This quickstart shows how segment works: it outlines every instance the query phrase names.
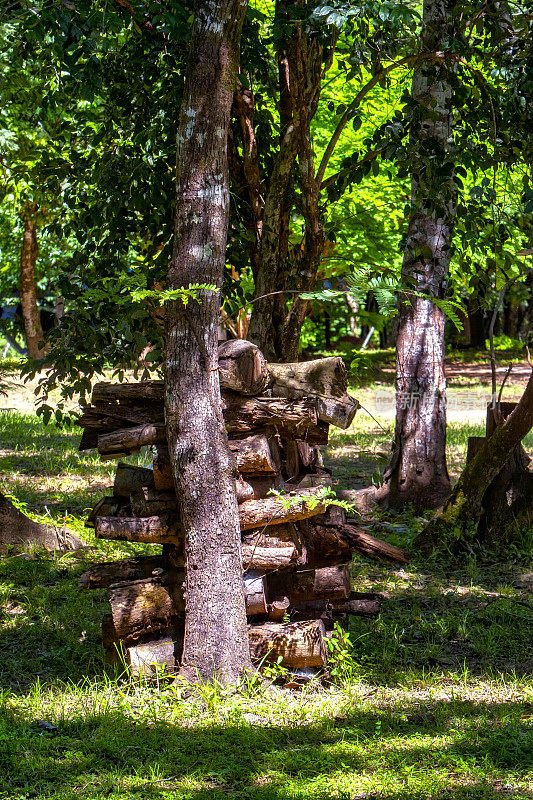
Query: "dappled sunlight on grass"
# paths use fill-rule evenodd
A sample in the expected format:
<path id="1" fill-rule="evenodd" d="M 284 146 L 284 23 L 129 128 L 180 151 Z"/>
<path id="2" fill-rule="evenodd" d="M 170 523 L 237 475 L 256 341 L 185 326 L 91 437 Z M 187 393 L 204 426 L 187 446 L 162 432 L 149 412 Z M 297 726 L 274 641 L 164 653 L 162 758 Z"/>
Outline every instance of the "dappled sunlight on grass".
<path id="1" fill-rule="evenodd" d="M 31 413 L 3 412 L 0 440 L 1 489 L 13 493 L 37 517 L 76 529 L 87 545 L 78 553 L 52 554 L 32 552 L 0 558 L 0 800 L 130 800 L 135 797 L 165 800 L 292 800 L 299 798 L 313 800 L 499 800 L 503 797 L 533 800 L 533 607 L 524 574 L 531 570 L 526 539 L 509 547 L 503 561 L 487 554 L 458 563 L 451 557 L 437 561 L 416 557 L 403 569 L 353 558 L 352 585 L 358 591 L 381 591 L 385 598 L 379 619 L 352 617 L 347 628 L 352 645 L 352 665 L 338 686 L 313 681 L 296 693 L 254 678 L 233 692 L 215 685 L 186 688 L 162 676 L 154 682 L 115 674 L 104 666 L 99 622 L 109 608 L 106 591 L 80 591 L 79 576 L 90 564 L 154 550 L 142 545 L 97 540 L 84 525 L 85 512 L 113 482 L 114 462 L 100 462 L 95 454 L 78 452 L 79 432 L 46 428 Z M 379 480 L 389 455 L 392 420 L 378 416 L 377 422 L 360 410 L 350 431 L 332 431 L 326 459 L 340 488 L 357 488 Z M 390 514 L 375 512 L 384 539 L 407 548 L 425 520 L 410 513 Z M 481 425 L 452 423 L 449 428 L 448 453 L 454 475 L 464 460 L 468 436 L 483 434 Z M 47 733 L 35 721 L 45 720 L 58 728 Z M 145 464 L 146 454 L 130 459 Z"/>

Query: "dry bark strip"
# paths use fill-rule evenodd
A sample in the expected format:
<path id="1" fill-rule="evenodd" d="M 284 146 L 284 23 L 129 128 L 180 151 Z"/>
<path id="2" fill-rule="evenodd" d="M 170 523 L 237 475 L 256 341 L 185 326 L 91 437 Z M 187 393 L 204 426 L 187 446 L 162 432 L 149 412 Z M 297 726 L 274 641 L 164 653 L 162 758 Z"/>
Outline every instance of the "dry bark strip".
<path id="1" fill-rule="evenodd" d="M 327 661 L 325 642 L 325 629 L 322 620 L 313 620 L 304 622 L 277 624 L 270 622 L 262 625 L 249 627 L 250 648 L 253 659 L 277 662 L 281 656 L 281 665 L 289 668 L 322 667 L 326 665 Z"/>

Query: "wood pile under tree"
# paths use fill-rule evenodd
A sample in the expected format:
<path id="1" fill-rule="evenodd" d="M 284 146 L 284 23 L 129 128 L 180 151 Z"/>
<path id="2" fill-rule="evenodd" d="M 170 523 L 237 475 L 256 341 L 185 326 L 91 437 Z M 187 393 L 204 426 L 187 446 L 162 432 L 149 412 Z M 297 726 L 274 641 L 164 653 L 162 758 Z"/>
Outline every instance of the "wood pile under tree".
<path id="1" fill-rule="evenodd" d="M 219 350 L 219 370 L 225 420 L 234 461 L 241 528 L 243 573 L 252 658 L 276 661 L 289 668 L 323 667 L 326 663 L 325 631 L 332 628 L 336 617 L 352 614 L 376 616 L 382 599 L 377 595 L 351 592 L 348 565 L 354 552 L 403 564 L 408 560 L 402 551 L 373 537 L 347 520 L 339 507 L 327 507 L 321 498 L 324 486 L 331 486 L 331 472 L 324 468 L 318 445 L 327 443 L 330 423 L 346 430 L 354 418 L 359 403 L 348 395 L 344 364 L 339 357 L 301 363 L 268 365 L 257 347 L 241 339 L 222 343 Z M 91 403 L 77 422 L 84 429 L 80 449 L 97 448 L 102 458 L 123 458 L 149 444 L 153 453 L 153 469 L 118 463 L 112 495 L 102 498 L 89 515 L 87 524 L 95 528 L 96 537 L 162 545 L 162 553 L 95 565 L 81 577 L 83 588 L 108 588 L 112 613 L 103 619 L 103 642 L 109 662 L 123 657 L 134 671 L 154 669 L 154 663 L 172 669 L 179 664 L 184 632 L 187 581 L 184 560 L 184 537 L 165 436 L 163 381 L 149 381 L 130 384 L 98 383 L 93 390 Z M 282 496 L 268 495 L 272 489 L 283 490 Z"/>

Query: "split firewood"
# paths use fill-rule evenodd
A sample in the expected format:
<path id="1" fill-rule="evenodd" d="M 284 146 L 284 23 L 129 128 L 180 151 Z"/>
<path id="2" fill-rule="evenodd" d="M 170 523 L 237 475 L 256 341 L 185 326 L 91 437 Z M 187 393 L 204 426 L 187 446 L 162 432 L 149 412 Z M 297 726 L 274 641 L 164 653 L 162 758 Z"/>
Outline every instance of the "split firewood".
<path id="1" fill-rule="evenodd" d="M 335 566 L 312 569 L 277 572 L 270 573 L 267 577 L 268 595 L 274 597 L 286 595 L 290 601 L 291 607 L 316 599 L 347 599 L 350 594 L 350 574 L 348 565 L 337 565 Z"/>
<path id="2" fill-rule="evenodd" d="M 305 565 L 309 568 L 316 568 L 344 564 L 352 560 L 353 545 L 344 538 L 337 527 L 324 525 L 322 516 L 299 522 L 299 528 L 306 546 L 306 558 Z"/>
<path id="3" fill-rule="evenodd" d="M 339 398 L 344 396 L 347 390 L 347 377 L 343 360 L 336 356 L 308 361 L 289 363 L 268 364 L 269 382 L 268 386 L 275 395 L 287 397 L 302 397 L 312 395 L 316 395 Z"/>
<path id="4" fill-rule="evenodd" d="M 141 487 L 154 487 L 154 474 L 152 470 L 141 467 L 134 466 L 123 462 L 119 462 L 116 470 L 113 491 L 114 495 L 121 497 L 129 498 L 132 492 Z"/>
<path id="5" fill-rule="evenodd" d="M 254 570 L 251 570 L 244 573 L 244 589 L 246 610 L 247 616 L 253 616 L 267 613 L 266 588 L 265 580 L 262 574 Z"/>
<path id="6" fill-rule="evenodd" d="M 305 468 L 323 467 L 323 464 L 322 456 L 319 447 L 309 445 L 307 442 L 301 441 L 296 441 L 301 465 Z"/>
<path id="7" fill-rule="evenodd" d="M 127 517 L 98 517 L 95 521 L 95 532 L 97 538 L 139 542 L 148 544 L 167 543 L 178 543 L 183 540 L 183 528 L 175 515 L 159 515 L 145 518 Z"/>
<path id="8" fill-rule="evenodd" d="M 243 565 L 245 569 L 258 569 L 269 571 L 288 566 L 296 562 L 299 554 L 291 529 L 293 526 L 280 526 L 270 529 L 247 532 L 242 536 L 242 553 Z M 281 529 L 281 536 L 276 536 L 277 528 Z"/>
<path id="9" fill-rule="evenodd" d="M 218 348 L 219 380 L 222 388 L 232 390 L 245 395 L 256 395 L 261 393 L 265 387 L 268 379 L 267 366 L 266 360 L 257 346 L 246 340 L 239 339 L 235 340 L 228 340 L 220 344 Z"/>
<path id="10" fill-rule="evenodd" d="M 322 620 L 313 620 L 304 622 L 277 624 L 270 622 L 261 625 L 249 627 L 250 650 L 253 659 L 277 662 L 281 657 L 281 665 L 290 668 L 317 667 L 326 666 L 327 658 L 325 643 L 325 629 Z"/>
<path id="11" fill-rule="evenodd" d="M 290 398 L 301 398 L 313 395 L 317 397 L 318 419 L 344 429 L 349 427 L 359 407 L 359 403 L 347 394 L 347 382 L 344 364 L 341 358 L 332 357 L 306 362 L 299 362 L 287 364 L 269 364 L 269 388 L 275 396 Z"/>
<path id="12" fill-rule="evenodd" d="M 251 475 L 278 474 L 281 466 L 281 459 L 279 447 L 274 436 L 260 435 L 254 435 L 236 440 L 229 440 L 229 447 L 234 455 L 238 471 L 246 476 Z"/>
<path id="13" fill-rule="evenodd" d="M 126 406 L 142 406 L 147 404 L 163 407 L 164 401 L 164 382 L 160 380 L 147 380 L 149 381 L 122 383 L 99 382 L 94 385 L 92 392 L 91 401 L 94 406 L 103 406 L 107 404 L 120 404 Z"/>
<path id="14" fill-rule="evenodd" d="M 289 494 L 282 497 L 274 497 L 261 500 L 251 500 L 240 505 L 239 512 L 241 531 L 271 525 L 282 524 L 314 516 L 323 513 L 326 505 L 317 500 L 316 490 L 303 490 L 296 495 Z"/>
<path id="15" fill-rule="evenodd" d="M 297 483 L 290 482 L 286 487 L 289 490 L 298 492 L 303 489 L 326 487 L 333 487 L 333 482 L 331 472 L 329 469 L 315 467 L 313 471 L 298 477 Z"/>

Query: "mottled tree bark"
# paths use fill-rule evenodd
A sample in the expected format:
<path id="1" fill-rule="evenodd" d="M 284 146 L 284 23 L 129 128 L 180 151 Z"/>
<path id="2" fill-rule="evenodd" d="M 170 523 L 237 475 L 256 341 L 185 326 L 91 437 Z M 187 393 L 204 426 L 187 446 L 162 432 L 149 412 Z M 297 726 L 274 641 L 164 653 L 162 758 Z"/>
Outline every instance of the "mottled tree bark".
<path id="1" fill-rule="evenodd" d="M 214 284 L 218 290 L 203 290 L 185 306 L 178 300 L 166 305 L 166 376 L 165 407 L 169 448 L 185 537 L 186 565 L 186 620 L 182 672 L 187 676 L 233 682 L 251 667 L 244 600 L 239 523 L 235 485 L 236 469 L 229 447 L 223 419 L 218 376 L 217 339 L 229 206 L 227 144 L 231 103 L 235 85 L 241 27 L 246 8 L 244 0 L 199 0 L 196 7 L 184 96 L 179 118 L 174 251 L 167 278 L 171 289 L 196 284 Z"/>
<path id="2" fill-rule="evenodd" d="M 402 280 L 414 290 L 400 297 L 396 365 L 396 427 L 392 458 L 381 495 L 390 504 L 397 507 L 410 502 L 418 509 L 439 507 L 449 493 L 450 485 L 446 463 L 446 408 L 444 362 L 444 312 L 431 301 L 413 293 L 444 299 L 449 265 L 456 204 L 456 190 L 453 181 L 453 165 L 450 161 L 450 139 L 452 131 L 452 88 L 450 80 L 455 61 L 451 57 L 437 58 L 415 67 L 412 85 L 412 99 L 416 106 L 411 128 L 411 143 L 417 153 L 411 168 L 412 182 L 411 214 L 402 269 Z M 422 53 L 441 53 L 449 48 L 453 33 L 452 0 L 425 0 L 421 39 Z"/>
<path id="3" fill-rule="evenodd" d="M 39 250 L 37 238 L 34 207 L 27 207 L 21 213 L 24 229 L 20 263 L 20 295 L 25 339 L 29 358 L 38 359 L 44 357 L 46 348 L 42 347 L 44 337 L 37 302 L 35 271 Z"/>
<path id="4" fill-rule="evenodd" d="M 472 538 L 477 534 L 477 526 L 483 512 L 483 501 L 486 490 L 501 471 L 510 457 L 533 426 L 533 372 L 521 398 L 516 407 L 503 423 L 498 425 L 492 434 L 486 438 L 476 454 L 466 465 L 441 513 L 430 522 L 414 542 L 427 553 L 451 539 L 455 546 Z"/>

